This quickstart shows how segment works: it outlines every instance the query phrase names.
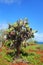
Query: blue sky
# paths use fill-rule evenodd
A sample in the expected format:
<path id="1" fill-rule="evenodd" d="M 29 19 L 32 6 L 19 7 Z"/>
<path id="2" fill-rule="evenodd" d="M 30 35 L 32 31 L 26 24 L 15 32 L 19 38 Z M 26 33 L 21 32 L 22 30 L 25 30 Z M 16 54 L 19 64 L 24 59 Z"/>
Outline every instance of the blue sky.
<path id="1" fill-rule="evenodd" d="M 41 40 L 42 42 L 43 34 L 43 0 L 0 0 L 0 30 L 2 28 L 6 28 L 8 23 L 13 23 L 14 22 L 20 18 L 22 18 L 27 17 L 29 21 L 30 25 L 33 29 L 38 30 L 38 33 L 34 35 L 36 35 L 36 39 L 38 35 L 38 40 L 42 39 Z M 39 38 L 39 36 L 40 36 L 40 37 Z"/>

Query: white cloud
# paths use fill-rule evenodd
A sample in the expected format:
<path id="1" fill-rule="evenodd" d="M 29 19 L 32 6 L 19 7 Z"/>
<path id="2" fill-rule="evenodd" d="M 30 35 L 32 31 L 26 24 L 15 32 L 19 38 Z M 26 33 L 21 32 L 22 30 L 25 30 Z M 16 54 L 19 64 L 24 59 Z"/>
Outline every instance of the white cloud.
<path id="1" fill-rule="evenodd" d="M 22 0 L 0 0 L 0 3 L 10 4 L 14 3 L 21 4 Z"/>
<path id="2" fill-rule="evenodd" d="M 40 41 L 38 42 L 43 42 L 43 33 L 36 33 L 34 34 L 35 36 L 35 40 Z"/>
<path id="3" fill-rule="evenodd" d="M 4 24 L 0 24 L 0 29 L 5 29 L 9 26 L 8 25 L 7 23 L 2 23 Z"/>

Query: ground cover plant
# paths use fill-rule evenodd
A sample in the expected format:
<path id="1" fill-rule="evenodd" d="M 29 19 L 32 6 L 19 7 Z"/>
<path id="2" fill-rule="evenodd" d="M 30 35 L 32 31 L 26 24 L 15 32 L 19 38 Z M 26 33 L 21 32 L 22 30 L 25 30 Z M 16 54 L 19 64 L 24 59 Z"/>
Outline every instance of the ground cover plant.
<path id="1" fill-rule="evenodd" d="M 41 49 L 42 48 L 43 48 L 42 46 L 41 48 L 40 47 L 40 44 L 35 44 L 34 42 L 34 45 L 31 45 L 31 44 L 27 47 L 26 48 L 22 48 L 23 51 L 25 52 L 23 55 L 23 52 L 20 56 L 21 58 L 16 60 L 11 61 L 13 60 L 11 58 L 13 57 L 10 57 L 6 56 L 6 52 L 9 51 L 3 46 L 1 50 L 0 48 L 0 65 L 17 65 L 18 64 L 19 65 L 19 63 L 17 63 L 18 60 L 20 62 L 22 58 L 24 62 L 26 61 L 28 64 L 29 65 L 43 65 L 43 50 Z M 25 53 L 28 53 L 27 56 Z M 22 65 L 22 61 L 20 64 L 21 65 Z M 39 47 L 40 49 L 36 48 Z M 43 44 L 41 45 L 43 46 Z M 33 47 L 35 48 L 32 48 Z M 9 63 L 9 61 L 10 61 L 10 62 Z M 17 62 L 15 62 L 15 61 L 16 61 Z M 23 65 L 24 65 L 24 64 L 23 63 Z"/>

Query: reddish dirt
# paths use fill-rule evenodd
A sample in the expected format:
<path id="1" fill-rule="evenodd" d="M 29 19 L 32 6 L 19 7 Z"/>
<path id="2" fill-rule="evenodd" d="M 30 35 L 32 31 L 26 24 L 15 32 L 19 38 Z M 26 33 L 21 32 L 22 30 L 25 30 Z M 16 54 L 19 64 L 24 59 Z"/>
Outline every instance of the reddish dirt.
<path id="1" fill-rule="evenodd" d="M 36 54 L 43 55 L 43 50 L 35 50 L 29 49 L 30 50 L 26 51 L 30 53 L 35 52 Z"/>
<path id="2" fill-rule="evenodd" d="M 36 55 L 37 54 L 43 55 L 43 51 L 36 51 Z"/>
<path id="3" fill-rule="evenodd" d="M 40 60 L 43 64 L 43 56 L 42 57 L 41 55 Z"/>
<path id="4" fill-rule="evenodd" d="M 0 52 L 2 52 L 2 49 L 0 47 Z"/>
<path id="5" fill-rule="evenodd" d="M 40 57 L 43 58 L 43 56 Z"/>
<path id="6" fill-rule="evenodd" d="M 20 62 L 18 63 L 12 63 L 12 65 L 29 65 L 26 63 Z"/>
<path id="7" fill-rule="evenodd" d="M 13 63 L 10 65 L 32 65 L 34 64 L 29 64 L 21 62 L 17 63 Z"/>

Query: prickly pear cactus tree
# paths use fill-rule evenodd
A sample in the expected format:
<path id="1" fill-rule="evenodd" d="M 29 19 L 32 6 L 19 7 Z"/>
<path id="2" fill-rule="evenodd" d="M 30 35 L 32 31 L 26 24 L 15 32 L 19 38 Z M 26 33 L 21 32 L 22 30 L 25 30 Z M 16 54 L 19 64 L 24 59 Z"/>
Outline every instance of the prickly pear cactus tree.
<path id="1" fill-rule="evenodd" d="M 19 56 L 20 54 L 20 49 L 23 45 L 24 46 L 26 47 L 26 43 L 27 45 L 26 41 L 31 38 L 34 38 L 34 33 L 38 32 L 37 31 L 33 31 L 32 28 L 30 28 L 28 21 L 28 19 L 26 18 L 23 20 L 19 20 L 13 24 L 8 24 L 8 28 L 5 33 L 6 34 L 5 37 L 5 44 L 4 45 L 11 49 L 16 49 L 16 54 L 15 52 L 16 56 Z"/>

